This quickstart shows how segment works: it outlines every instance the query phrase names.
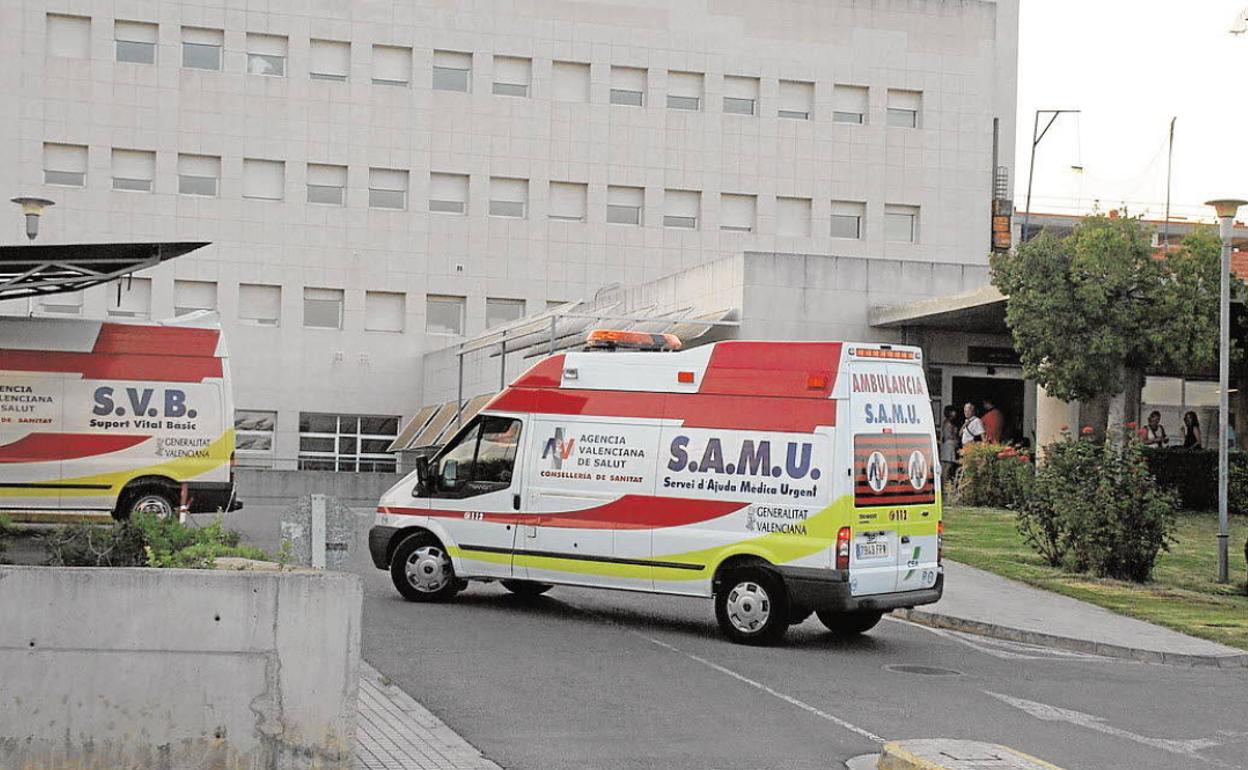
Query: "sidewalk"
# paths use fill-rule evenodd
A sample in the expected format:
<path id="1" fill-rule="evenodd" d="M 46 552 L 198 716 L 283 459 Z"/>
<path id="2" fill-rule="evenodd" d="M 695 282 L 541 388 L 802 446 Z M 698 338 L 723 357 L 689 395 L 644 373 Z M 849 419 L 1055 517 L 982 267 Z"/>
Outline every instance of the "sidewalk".
<path id="1" fill-rule="evenodd" d="M 502 770 L 435 716 L 395 685 L 386 681 L 384 677 L 368 663 L 361 661 L 361 670 L 355 756 L 357 770 Z"/>
<path id="2" fill-rule="evenodd" d="M 898 610 L 897 617 L 921 624 L 1010 640 L 1151 663 L 1228 667 L 1248 667 L 1248 652 L 1186 635 L 1166 628 L 1117 614 L 1081 601 L 1032 587 L 972 567 L 945 560 L 945 594 L 940 602 L 911 610 Z"/>

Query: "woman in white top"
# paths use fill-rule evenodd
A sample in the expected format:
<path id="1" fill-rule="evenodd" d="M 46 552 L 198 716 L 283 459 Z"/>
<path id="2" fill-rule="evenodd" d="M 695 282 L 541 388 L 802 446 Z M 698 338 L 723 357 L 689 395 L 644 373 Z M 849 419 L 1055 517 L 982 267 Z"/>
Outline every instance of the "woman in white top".
<path id="1" fill-rule="evenodd" d="M 943 471 L 943 477 L 949 484 L 953 482 L 958 465 L 958 451 L 960 444 L 959 440 L 958 411 L 954 405 L 944 407 L 940 435 L 939 453 Z"/>
<path id="2" fill-rule="evenodd" d="M 976 414 L 976 407 L 971 403 L 966 403 L 963 410 L 965 418 L 962 428 L 961 435 L 961 441 L 963 446 L 976 442 L 983 441 L 985 430 L 982 422 Z"/>

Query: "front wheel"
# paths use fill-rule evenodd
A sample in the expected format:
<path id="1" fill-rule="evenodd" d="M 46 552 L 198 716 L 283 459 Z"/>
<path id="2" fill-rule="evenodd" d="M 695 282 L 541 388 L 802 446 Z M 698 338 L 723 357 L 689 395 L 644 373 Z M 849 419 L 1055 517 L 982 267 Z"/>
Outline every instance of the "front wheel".
<path id="1" fill-rule="evenodd" d="M 871 629 L 880 622 L 883 613 L 878 611 L 834 612 L 819 610 L 816 615 L 829 631 L 839 636 L 850 637 L 860 635 Z"/>
<path id="2" fill-rule="evenodd" d="M 770 571 L 755 566 L 733 571 L 722 579 L 720 590 L 715 594 L 715 611 L 720 630 L 732 641 L 743 644 L 764 645 L 778 641 L 788 628 L 790 615 L 787 596 L 782 581 Z"/>
<path id="3" fill-rule="evenodd" d="M 553 587 L 549 584 L 539 583 L 529 581 L 513 580 L 501 580 L 502 586 L 512 593 L 520 597 L 527 598 L 536 597 L 545 593 Z"/>
<path id="4" fill-rule="evenodd" d="M 390 566 L 392 581 L 398 591 L 406 600 L 414 602 L 434 602 L 449 599 L 460 590 L 462 583 L 456 579 L 450 557 L 436 538 L 428 534 L 418 534 L 405 539 L 396 549 L 391 559 Z"/>

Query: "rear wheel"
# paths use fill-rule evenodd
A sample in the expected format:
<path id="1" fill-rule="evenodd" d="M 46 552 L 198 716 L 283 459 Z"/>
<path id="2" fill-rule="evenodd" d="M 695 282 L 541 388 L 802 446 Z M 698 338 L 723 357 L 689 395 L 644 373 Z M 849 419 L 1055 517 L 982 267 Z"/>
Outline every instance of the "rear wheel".
<path id="1" fill-rule="evenodd" d="M 878 611 L 834 612 L 819 610 L 817 614 L 821 622 L 835 635 L 849 637 L 860 635 L 871 629 L 880 622 L 883 613 Z"/>
<path id="2" fill-rule="evenodd" d="M 126 519 L 133 514 L 145 514 L 154 516 L 160 519 L 166 519 L 175 516 L 178 510 L 178 503 L 175 494 L 172 490 L 156 485 L 145 485 L 137 488 L 127 494 L 123 505 L 119 508 L 117 518 Z"/>
<path id="3" fill-rule="evenodd" d="M 757 645 L 771 644 L 780 639 L 788 628 L 790 616 L 787 596 L 782 581 L 770 571 L 759 567 L 747 567 L 730 571 L 720 582 L 720 589 L 715 596 L 716 617 L 721 631 L 731 640 L 738 643 Z"/>
<path id="4" fill-rule="evenodd" d="M 501 580 L 502 586 L 515 595 L 526 598 L 536 597 L 545 593 L 553 587 L 549 584 L 539 583 L 530 581 L 512 580 Z"/>
<path id="5" fill-rule="evenodd" d="M 427 533 L 410 536 L 395 549 L 390 562 L 390 570 L 393 584 L 404 598 L 413 602 L 434 602 L 449 599 L 462 588 L 462 582 L 456 579 L 450 557 L 437 539 Z"/>

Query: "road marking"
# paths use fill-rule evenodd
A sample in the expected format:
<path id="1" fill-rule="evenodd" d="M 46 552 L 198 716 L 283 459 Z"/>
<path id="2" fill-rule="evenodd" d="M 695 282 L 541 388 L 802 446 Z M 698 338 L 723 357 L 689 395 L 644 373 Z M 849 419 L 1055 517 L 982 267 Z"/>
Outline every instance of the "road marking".
<path id="1" fill-rule="evenodd" d="M 1093 654 L 1034 645 L 973 635 L 919 624 L 886 615 L 885 620 L 905 624 L 960 643 L 979 651 L 1004 660 L 1052 660 L 1061 662 L 1074 661 L 1108 661 L 1113 659 Z"/>
<path id="2" fill-rule="evenodd" d="M 563 600 L 555 600 L 571 608 L 627 631 L 654 645 L 687 658 L 761 691 L 878 744 L 887 743 L 886 739 L 856 725 L 787 694 L 778 691 L 764 684 L 702 657 L 682 650 L 672 645 L 615 622 L 609 618 Z"/>
<path id="3" fill-rule="evenodd" d="M 1191 757 L 1196 757 L 1212 764 L 1224 764 L 1219 761 L 1197 756 L 1199 751 L 1221 745 L 1220 741 L 1209 739 L 1171 740 L 1140 735 L 1108 724 L 1102 718 L 1076 710 L 1063 708 L 985 690 L 985 694 L 1017 708 L 1032 716 L 1045 721 L 1057 721 L 1064 722 L 1173 753 Z"/>

